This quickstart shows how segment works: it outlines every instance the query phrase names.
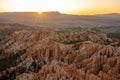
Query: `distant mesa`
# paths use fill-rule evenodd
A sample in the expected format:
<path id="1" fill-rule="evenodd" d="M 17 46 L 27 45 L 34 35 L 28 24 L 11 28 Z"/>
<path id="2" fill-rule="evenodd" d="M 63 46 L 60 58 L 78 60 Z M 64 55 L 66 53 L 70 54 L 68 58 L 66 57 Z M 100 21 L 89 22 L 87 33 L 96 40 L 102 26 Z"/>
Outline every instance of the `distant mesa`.
<path id="1" fill-rule="evenodd" d="M 41 12 L 42 14 L 49 15 L 57 15 L 62 14 L 60 12 L 56 11 L 49 11 L 45 12 Z"/>
<path id="2" fill-rule="evenodd" d="M 11 13 L 14 14 L 12 13 L 17 14 L 35 14 L 39 12 L 5 12 L 2 14 L 9 14 Z M 61 14 L 60 12 L 56 11 L 47 11 L 43 12 L 40 12 L 40 13 L 48 15 L 52 15 Z"/>

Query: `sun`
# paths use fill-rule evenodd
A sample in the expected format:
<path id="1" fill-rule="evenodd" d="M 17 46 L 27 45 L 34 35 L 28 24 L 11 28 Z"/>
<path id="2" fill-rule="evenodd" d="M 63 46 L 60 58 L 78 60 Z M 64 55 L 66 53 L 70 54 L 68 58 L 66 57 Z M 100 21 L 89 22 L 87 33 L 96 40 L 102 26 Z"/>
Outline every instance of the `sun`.
<path id="1" fill-rule="evenodd" d="M 37 12 L 38 14 L 42 14 L 42 12 L 38 11 Z"/>

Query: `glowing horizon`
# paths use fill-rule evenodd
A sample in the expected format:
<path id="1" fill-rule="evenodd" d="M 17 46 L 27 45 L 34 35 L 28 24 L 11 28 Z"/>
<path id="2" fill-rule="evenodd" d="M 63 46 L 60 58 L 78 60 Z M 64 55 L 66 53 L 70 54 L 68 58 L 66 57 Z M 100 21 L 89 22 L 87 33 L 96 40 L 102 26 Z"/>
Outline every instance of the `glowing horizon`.
<path id="1" fill-rule="evenodd" d="M 105 0 L 107 1 L 103 0 L 0 0 L 0 12 L 38 12 L 53 11 L 58 11 L 63 13 L 74 14 L 87 15 L 98 14 L 113 13 L 120 13 L 120 0 Z"/>

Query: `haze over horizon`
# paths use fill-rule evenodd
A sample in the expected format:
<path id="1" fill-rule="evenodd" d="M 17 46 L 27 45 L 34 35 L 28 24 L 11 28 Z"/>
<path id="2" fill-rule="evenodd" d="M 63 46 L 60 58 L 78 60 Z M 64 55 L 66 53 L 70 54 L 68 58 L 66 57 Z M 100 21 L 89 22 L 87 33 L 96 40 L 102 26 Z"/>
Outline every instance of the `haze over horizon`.
<path id="1" fill-rule="evenodd" d="M 100 14 L 115 13 L 120 13 L 120 0 L 35 0 L 37 1 L 31 0 L 0 0 L 0 12 L 39 12 L 54 11 L 58 11 L 62 13 L 72 14 L 83 15 L 87 15 Z"/>

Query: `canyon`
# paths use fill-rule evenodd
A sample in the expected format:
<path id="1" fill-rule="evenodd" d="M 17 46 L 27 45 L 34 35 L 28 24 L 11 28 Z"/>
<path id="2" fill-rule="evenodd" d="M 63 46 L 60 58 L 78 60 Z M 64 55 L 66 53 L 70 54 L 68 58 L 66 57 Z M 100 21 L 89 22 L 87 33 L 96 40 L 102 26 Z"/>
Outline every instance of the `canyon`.
<path id="1" fill-rule="evenodd" d="M 0 80 L 120 80 L 120 40 L 115 38 L 109 38 L 106 34 L 98 32 L 92 31 L 72 31 L 68 32 L 64 31 L 57 31 L 46 29 L 43 29 L 39 30 L 25 30 L 15 31 L 9 35 L 9 37 L 1 41 L 0 42 Z"/>

